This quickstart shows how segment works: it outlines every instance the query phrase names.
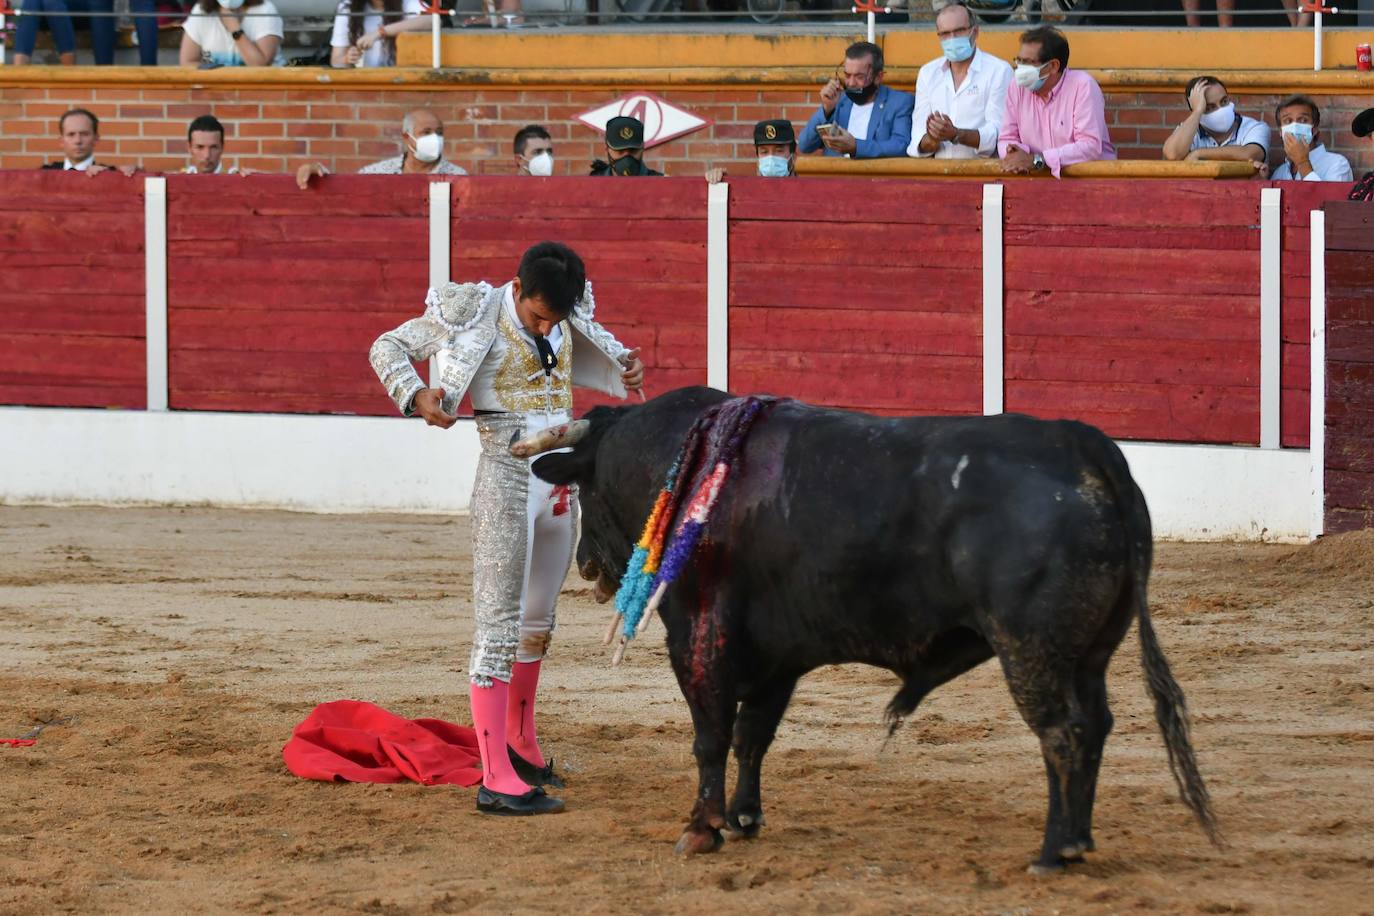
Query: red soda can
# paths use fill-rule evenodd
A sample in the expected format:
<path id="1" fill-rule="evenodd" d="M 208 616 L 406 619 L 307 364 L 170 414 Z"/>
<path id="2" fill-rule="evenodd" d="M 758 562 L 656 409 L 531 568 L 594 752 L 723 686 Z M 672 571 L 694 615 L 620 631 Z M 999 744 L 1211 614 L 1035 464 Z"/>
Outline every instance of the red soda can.
<path id="1" fill-rule="evenodd" d="M 1358 71 L 1369 71 L 1374 68 L 1371 59 L 1371 46 L 1367 43 L 1360 43 L 1356 49 L 1356 66 Z"/>

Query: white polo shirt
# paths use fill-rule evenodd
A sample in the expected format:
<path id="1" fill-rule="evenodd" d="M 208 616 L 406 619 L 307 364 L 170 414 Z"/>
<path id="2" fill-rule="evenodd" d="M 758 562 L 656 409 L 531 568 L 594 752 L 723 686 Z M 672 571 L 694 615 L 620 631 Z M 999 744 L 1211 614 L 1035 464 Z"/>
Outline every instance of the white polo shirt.
<path id="1" fill-rule="evenodd" d="M 915 105 L 912 122 L 912 139 L 907 151 L 908 157 L 971 158 L 995 155 L 1006 102 L 1007 90 L 1014 73 L 1007 62 L 977 49 L 971 61 L 968 73 L 962 85 L 955 89 L 950 62 L 942 56 L 921 67 L 916 84 Z M 979 150 L 945 140 L 934 153 L 922 153 L 919 148 L 929 116 L 936 111 L 943 113 L 961 130 L 978 130 Z"/>
<path id="2" fill-rule="evenodd" d="M 1219 142 L 1200 127 L 1190 143 L 1190 151 L 1207 148 L 1215 148 L 1253 144 L 1258 145 L 1267 155 L 1270 143 L 1271 131 L 1270 127 L 1262 121 L 1241 115 L 1237 119 L 1230 132 Z"/>
<path id="3" fill-rule="evenodd" d="M 1290 164 L 1287 160 L 1272 173 L 1271 180 L 1288 180 L 1349 182 L 1353 181 L 1352 168 L 1345 156 L 1327 151 L 1322 143 L 1309 149 L 1308 158 L 1313 171 L 1305 178 L 1294 173 Z"/>

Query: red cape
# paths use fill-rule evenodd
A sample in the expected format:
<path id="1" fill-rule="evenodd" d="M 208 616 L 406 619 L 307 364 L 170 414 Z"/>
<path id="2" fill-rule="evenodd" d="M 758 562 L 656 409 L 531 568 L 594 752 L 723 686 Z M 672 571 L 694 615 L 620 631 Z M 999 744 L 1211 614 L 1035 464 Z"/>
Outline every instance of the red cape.
<path id="1" fill-rule="evenodd" d="M 370 703 L 342 700 L 319 705 L 293 731 L 281 754 L 289 771 L 300 777 L 325 781 L 395 783 L 410 780 L 426 785 L 477 785 L 482 777 L 476 732 L 471 728 L 435 719 L 407 720 Z"/>

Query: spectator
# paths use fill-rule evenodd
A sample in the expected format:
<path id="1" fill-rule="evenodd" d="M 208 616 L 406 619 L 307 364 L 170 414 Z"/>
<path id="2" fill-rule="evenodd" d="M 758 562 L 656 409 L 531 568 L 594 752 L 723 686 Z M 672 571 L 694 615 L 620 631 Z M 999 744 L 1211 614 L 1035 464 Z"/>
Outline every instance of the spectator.
<path id="1" fill-rule="evenodd" d="M 186 174 L 253 174 L 252 170 L 240 170 L 235 167 L 224 170 L 222 160 L 224 148 L 225 132 L 223 125 L 212 115 L 207 114 L 198 117 L 191 122 L 187 133 L 188 153 L 192 162 L 181 171 Z"/>
<path id="2" fill-rule="evenodd" d="M 644 124 L 635 118 L 627 116 L 616 116 L 607 122 L 604 138 L 607 152 L 607 160 L 593 160 L 590 175 L 606 177 L 623 176 L 660 176 L 664 174 L 643 165 L 644 144 Z"/>
<path id="3" fill-rule="evenodd" d="M 402 133 L 400 139 L 401 155 L 367 165 L 358 174 L 414 174 L 467 175 L 466 171 L 443 158 L 443 122 L 429 109 L 415 109 L 405 115 L 402 122 Z M 303 190 L 307 188 L 310 178 L 327 176 L 330 172 L 322 163 L 307 163 L 297 170 L 297 184 Z"/>
<path id="4" fill-rule="evenodd" d="M 966 158 L 995 155 L 1012 72 L 1007 63 L 977 48 L 978 24 L 971 10 L 960 1 L 946 4 L 936 15 L 935 24 L 943 55 L 921 67 L 917 78 L 911 142 L 906 153 L 911 157 Z"/>
<path id="5" fill-rule="evenodd" d="M 280 49 L 284 32 L 282 19 L 272 0 L 198 0 L 183 25 L 183 34 L 180 51 L 180 65 L 184 67 L 212 68 L 226 66 L 282 66 L 285 62 Z"/>
<path id="6" fill-rule="evenodd" d="M 1235 0 L 1216 0 L 1217 18 L 1217 25 L 1221 28 L 1231 28 L 1234 23 Z M 1200 14 L 1201 0 L 1182 0 L 1182 6 L 1184 11 L 1187 27 L 1196 28 L 1203 26 L 1203 18 Z M 1297 0 L 1283 0 L 1284 4 L 1295 3 Z"/>
<path id="7" fill-rule="evenodd" d="M 99 122 L 97 116 L 86 109 L 76 108 L 66 112 L 59 118 L 59 132 L 65 160 L 48 163 L 39 168 L 46 170 L 82 171 L 91 176 L 110 170 L 115 170 L 114 166 L 95 161 L 95 150 L 99 143 Z M 127 176 L 139 171 L 136 166 L 125 166 L 117 169 Z"/>
<path id="8" fill-rule="evenodd" d="M 1365 174 L 1354 186 L 1348 196 L 1348 200 L 1374 202 L 1374 170 Z M 1374 107 L 1363 111 L 1355 118 L 1352 124 L 1352 132 L 1356 138 L 1365 138 L 1374 133 Z"/>
<path id="9" fill-rule="evenodd" d="M 1271 130 L 1264 122 L 1238 114 L 1224 84 L 1214 76 L 1196 76 L 1185 87 L 1185 96 L 1191 112 L 1164 143 L 1163 152 L 1165 160 L 1212 161 L 1247 161 L 1255 163 L 1258 174 L 1266 169 Z"/>
<path id="10" fill-rule="evenodd" d="M 835 75 L 821 91 L 821 106 L 810 118 L 799 140 L 800 151 L 810 153 L 825 147 L 825 155 L 849 155 L 856 158 L 904 157 L 911 140 L 914 100 L 912 96 L 883 85 L 884 58 L 881 47 L 867 42 L 856 42 L 847 48 L 842 72 Z"/>
<path id="11" fill-rule="evenodd" d="M 1038 27 L 1020 35 L 1020 51 L 1014 65 L 1013 83 L 1008 89 L 1006 109 L 999 139 L 999 151 L 1004 172 L 1024 173 L 1046 169 L 1059 178 L 1062 167 L 1080 162 L 1116 159 L 1116 152 L 1108 136 L 1102 90 L 1088 73 L 1068 69 L 1069 45 L 1063 34 L 1053 27 Z"/>
<path id="12" fill-rule="evenodd" d="M 1316 104 L 1310 97 L 1295 95 L 1286 99 L 1276 107 L 1276 121 L 1280 127 L 1286 161 L 1273 171 L 1272 180 L 1289 180 L 1351 182 L 1353 175 L 1349 161 L 1343 156 L 1326 150 L 1319 137 L 1320 113 Z"/>
<path id="13" fill-rule="evenodd" d="M 421 15 L 422 11 L 420 0 L 341 0 L 335 17 L 331 42 L 331 67 L 371 67 L 394 66 L 396 61 L 396 36 L 404 32 L 430 29 L 431 25 L 429 18 Z"/>
<path id="14" fill-rule="evenodd" d="M 763 120 L 755 125 L 753 135 L 757 161 L 757 175 L 764 177 L 790 177 L 795 175 L 795 159 L 797 148 L 795 131 L 790 121 L 785 119 Z M 707 183 L 718 183 L 725 177 L 726 171 L 722 168 L 710 168 L 706 174 Z"/>
<path id="15" fill-rule="evenodd" d="M 112 0 L 22 0 L 15 35 L 13 65 L 29 65 L 36 42 L 40 20 L 46 18 L 51 35 L 59 53 L 59 62 L 64 65 L 75 65 L 76 36 L 71 14 L 97 13 L 112 14 L 115 7 Z M 158 34 L 155 0 L 130 0 L 130 10 L 134 15 L 134 25 L 138 41 L 140 65 L 157 66 Z M 93 53 L 96 65 L 111 65 L 114 61 L 116 19 L 111 15 L 94 15 L 89 18 Z"/>
<path id="16" fill-rule="evenodd" d="M 544 177 L 552 175 L 554 162 L 552 141 L 549 132 L 541 125 L 531 124 L 519 130 L 515 135 L 513 149 L 518 174 Z"/>

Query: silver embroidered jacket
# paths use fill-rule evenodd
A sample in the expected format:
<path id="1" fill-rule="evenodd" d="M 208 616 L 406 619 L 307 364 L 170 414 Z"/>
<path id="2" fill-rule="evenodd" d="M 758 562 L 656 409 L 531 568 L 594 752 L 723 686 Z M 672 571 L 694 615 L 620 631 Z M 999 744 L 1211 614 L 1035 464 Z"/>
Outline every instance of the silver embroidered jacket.
<path id="1" fill-rule="evenodd" d="M 426 387 L 412 365 L 412 360 L 421 361 L 447 350 L 436 386 L 444 388 L 443 409 L 452 416 L 496 337 L 505 288 L 479 283 L 450 283 L 428 290 L 425 314 L 379 336 L 370 349 L 370 363 L 398 409 L 411 416 L 414 394 Z M 595 305 L 591 283 L 587 282 L 583 293 L 568 319 L 575 356 L 572 383 L 624 398 L 626 393 L 621 377 L 623 356 L 630 351 L 593 318 Z"/>

